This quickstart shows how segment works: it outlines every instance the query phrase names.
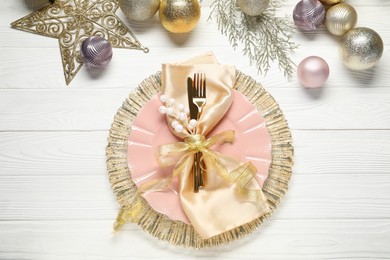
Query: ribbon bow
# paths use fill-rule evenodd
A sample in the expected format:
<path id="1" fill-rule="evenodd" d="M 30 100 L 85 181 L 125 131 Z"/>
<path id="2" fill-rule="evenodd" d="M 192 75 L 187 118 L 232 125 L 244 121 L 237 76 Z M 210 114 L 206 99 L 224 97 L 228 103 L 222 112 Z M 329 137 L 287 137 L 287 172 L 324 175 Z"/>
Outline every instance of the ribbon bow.
<path id="1" fill-rule="evenodd" d="M 258 202 L 263 201 L 263 195 L 261 190 L 247 188 L 248 185 L 255 176 L 257 171 L 256 167 L 250 162 L 242 163 L 231 157 L 222 154 L 211 149 L 212 146 L 228 143 L 233 143 L 235 132 L 232 130 L 228 130 L 207 139 L 201 134 L 190 135 L 184 139 L 184 142 L 180 142 L 169 144 L 160 145 L 157 150 L 156 155 L 157 161 L 160 167 L 165 167 L 175 165 L 171 176 L 164 179 L 150 181 L 145 183 L 139 187 L 139 192 L 158 191 L 163 191 L 168 189 L 174 178 L 181 174 L 185 167 L 197 152 L 202 152 L 201 160 L 204 162 L 206 170 L 214 168 L 219 175 L 227 182 L 236 184 L 237 192 L 244 200 Z M 233 163 L 240 165 L 232 171 L 228 172 L 226 165 Z"/>

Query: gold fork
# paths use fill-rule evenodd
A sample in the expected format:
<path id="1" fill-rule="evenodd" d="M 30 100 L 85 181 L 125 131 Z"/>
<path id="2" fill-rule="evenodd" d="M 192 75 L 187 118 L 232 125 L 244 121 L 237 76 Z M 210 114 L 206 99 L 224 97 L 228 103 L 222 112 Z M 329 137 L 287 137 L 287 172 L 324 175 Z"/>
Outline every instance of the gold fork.
<path id="1" fill-rule="evenodd" d="M 206 77 L 204 73 L 195 73 L 194 76 L 194 83 L 193 102 L 198 108 L 198 120 L 202 110 L 203 107 L 206 103 Z"/>
<path id="2" fill-rule="evenodd" d="M 197 120 L 198 120 L 202 111 L 203 106 L 206 104 L 206 77 L 204 73 L 196 73 L 194 74 L 193 93 L 193 103 L 197 106 L 198 110 Z M 195 155 L 196 165 L 197 163 L 196 172 L 194 176 L 194 191 L 198 193 L 199 187 L 203 187 L 204 183 L 203 178 L 203 172 L 201 164 L 200 165 L 201 153 L 199 152 Z"/>

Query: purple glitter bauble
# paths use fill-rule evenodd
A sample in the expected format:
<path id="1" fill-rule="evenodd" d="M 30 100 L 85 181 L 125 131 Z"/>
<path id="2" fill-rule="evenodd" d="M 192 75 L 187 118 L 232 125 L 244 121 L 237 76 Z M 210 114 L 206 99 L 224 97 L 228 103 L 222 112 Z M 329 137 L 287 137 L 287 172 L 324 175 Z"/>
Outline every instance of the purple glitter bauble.
<path id="1" fill-rule="evenodd" d="M 109 42 L 105 39 L 101 37 L 97 36 L 93 36 L 85 39 L 81 46 L 81 55 L 87 67 L 92 68 L 103 68 L 111 61 L 112 57 L 112 48 Z"/>
<path id="2" fill-rule="evenodd" d="M 310 31 L 315 30 L 319 28 L 323 25 L 325 17 L 325 9 L 323 5 L 317 0 L 301 0 L 295 7 L 293 11 L 293 17 L 295 25 L 300 29 L 306 31 Z"/>

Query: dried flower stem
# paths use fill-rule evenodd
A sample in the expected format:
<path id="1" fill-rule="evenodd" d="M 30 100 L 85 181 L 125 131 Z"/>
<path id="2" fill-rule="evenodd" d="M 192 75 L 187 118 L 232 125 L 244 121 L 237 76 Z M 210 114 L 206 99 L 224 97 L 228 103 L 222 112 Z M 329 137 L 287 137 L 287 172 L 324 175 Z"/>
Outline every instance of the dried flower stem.
<path id="1" fill-rule="evenodd" d="M 292 38 L 294 28 L 290 22 L 286 17 L 276 17 L 275 13 L 284 0 L 271 0 L 271 4 L 263 14 L 255 17 L 246 15 L 238 9 L 234 0 L 214 0 L 211 5 L 211 11 L 209 20 L 216 16 L 218 27 L 222 34 L 228 37 L 230 43 L 234 49 L 241 45 L 243 46 L 243 54 L 249 58 L 250 64 L 255 64 L 257 68 L 258 73 L 263 74 L 267 74 L 273 62 L 278 60 L 278 65 L 286 77 L 291 77 L 295 69 L 295 65 L 289 56 L 297 47 Z"/>

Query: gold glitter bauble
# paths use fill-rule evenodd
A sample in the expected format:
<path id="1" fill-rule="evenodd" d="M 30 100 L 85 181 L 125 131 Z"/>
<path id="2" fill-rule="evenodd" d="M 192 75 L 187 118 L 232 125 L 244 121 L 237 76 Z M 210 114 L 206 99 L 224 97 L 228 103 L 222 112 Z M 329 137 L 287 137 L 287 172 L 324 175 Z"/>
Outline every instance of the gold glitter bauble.
<path id="1" fill-rule="evenodd" d="M 327 11 L 326 15 L 325 24 L 328 31 L 332 34 L 338 36 L 344 35 L 345 33 L 354 28 L 357 22 L 357 13 L 355 9 L 349 4 L 342 3 L 333 6 Z"/>
<path id="2" fill-rule="evenodd" d="M 160 2 L 160 0 L 141 0 L 143 1 L 137 0 L 119 0 L 119 5 L 121 9 L 128 19 L 138 21 L 143 21 L 151 18 L 155 15 L 159 8 Z"/>
<path id="3" fill-rule="evenodd" d="M 237 0 L 237 4 L 239 8 L 240 8 L 242 12 L 250 16 L 258 16 L 268 8 L 270 1 L 271 0 Z"/>
<path id="4" fill-rule="evenodd" d="M 353 70 L 364 70 L 369 69 L 375 66 L 379 61 L 383 53 L 383 42 L 381 38 L 378 33 L 373 30 L 369 28 L 362 27 L 353 29 L 348 32 L 342 37 L 340 49 L 339 50 L 340 56 L 344 65 Z"/>
<path id="5" fill-rule="evenodd" d="M 322 4 L 329 5 L 333 5 L 343 2 L 343 0 L 319 0 Z"/>
<path id="6" fill-rule="evenodd" d="M 159 14 L 161 25 L 169 31 L 175 33 L 186 33 L 194 29 L 198 22 L 200 18 L 200 14 L 201 10 L 198 0 L 162 0 L 160 4 Z"/>

